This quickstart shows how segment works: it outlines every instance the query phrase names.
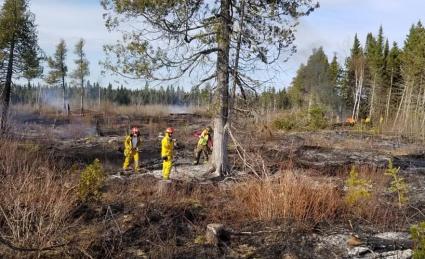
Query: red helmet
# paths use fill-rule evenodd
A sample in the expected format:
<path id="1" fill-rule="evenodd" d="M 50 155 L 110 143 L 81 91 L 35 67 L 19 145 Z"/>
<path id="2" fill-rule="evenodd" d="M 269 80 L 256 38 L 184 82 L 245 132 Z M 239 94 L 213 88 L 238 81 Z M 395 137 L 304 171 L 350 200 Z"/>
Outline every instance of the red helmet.
<path id="1" fill-rule="evenodd" d="M 174 132 L 174 128 L 170 127 L 166 129 L 166 133 L 173 134 Z"/>
<path id="2" fill-rule="evenodd" d="M 134 134 L 140 134 L 140 130 L 136 127 L 134 127 L 131 129 L 131 133 Z"/>

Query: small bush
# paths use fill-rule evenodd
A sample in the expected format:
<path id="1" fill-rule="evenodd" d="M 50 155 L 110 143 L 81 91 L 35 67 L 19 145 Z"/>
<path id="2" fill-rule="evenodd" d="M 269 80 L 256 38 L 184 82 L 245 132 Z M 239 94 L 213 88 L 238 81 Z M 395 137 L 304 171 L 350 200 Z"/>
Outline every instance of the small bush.
<path id="1" fill-rule="evenodd" d="M 302 111 L 294 112 L 285 115 L 273 121 L 273 127 L 277 129 L 290 131 L 291 130 L 314 130 L 325 129 L 328 125 L 327 119 L 325 115 L 325 111 L 322 107 L 318 106 L 314 106 L 307 111 Z"/>
<path id="2" fill-rule="evenodd" d="M 347 179 L 345 183 L 348 189 L 345 198 L 346 203 L 351 206 L 356 204 L 360 201 L 363 200 L 367 200 L 370 198 L 371 194 L 370 190 L 369 190 L 371 185 L 371 181 L 364 179 L 359 177 L 357 169 L 353 166 L 350 172 L 349 178 Z"/>
<path id="3" fill-rule="evenodd" d="M 101 192 L 100 190 L 103 185 L 105 178 L 105 174 L 102 166 L 99 160 L 95 159 L 93 163 L 87 166 L 80 176 L 79 187 L 78 191 L 79 197 L 82 201 L 95 200 L 101 197 Z"/>
<path id="4" fill-rule="evenodd" d="M 392 160 L 390 160 L 389 163 L 388 167 L 385 173 L 386 175 L 391 176 L 392 180 L 390 184 L 389 191 L 392 193 L 396 193 L 398 198 L 398 203 L 400 207 L 408 201 L 408 196 L 407 198 L 408 190 L 408 186 L 405 181 L 404 178 L 399 176 L 399 169 L 401 168 L 395 168 L 393 165 Z"/>
<path id="5" fill-rule="evenodd" d="M 295 114 L 290 114 L 286 116 L 275 120 L 273 122 L 273 127 L 278 128 L 276 129 L 286 130 L 288 131 L 296 128 L 296 123 L 298 120 L 298 119 Z"/>
<path id="6" fill-rule="evenodd" d="M 314 106 L 308 111 L 309 117 L 309 121 L 308 126 L 310 130 L 312 130 L 325 129 L 328 125 L 328 123 L 325 115 L 325 111 L 322 107 L 318 106 Z"/>
<path id="7" fill-rule="evenodd" d="M 410 229 L 410 233 L 412 238 L 415 243 L 415 247 L 413 257 L 415 259 L 425 258 L 425 222 L 422 222 L 417 225 L 413 225 Z"/>
<path id="8" fill-rule="evenodd" d="M 309 119 L 308 121 L 308 116 L 305 111 L 300 111 L 296 112 L 292 112 L 281 116 L 273 121 L 273 127 L 277 129 L 289 131 L 292 130 L 306 130 L 308 129 Z"/>

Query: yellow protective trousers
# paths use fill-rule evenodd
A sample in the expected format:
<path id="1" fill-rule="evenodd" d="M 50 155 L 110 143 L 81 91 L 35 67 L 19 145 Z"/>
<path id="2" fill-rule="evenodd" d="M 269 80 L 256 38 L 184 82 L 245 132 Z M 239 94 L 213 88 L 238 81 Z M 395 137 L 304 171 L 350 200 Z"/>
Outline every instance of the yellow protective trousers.
<path id="1" fill-rule="evenodd" d="M 172 158 L 171 156 L 167 156 L 167 160 L 164 160 L 163 163 L 163 171 L 162 169 L 163 180 L 169 180 L 169 178 L 173 164 L 172 163 Z"/>
<path id="2" fill-rule="evenodd" d="M 132 161 L 134 162 L 134 169 L 137 173 L 139 170 L 139 152 L 135 150 L 133 150 L 131 151 L 125 152 L 125 158 L 123 166 L 124 171 L 125 170 L 127 170 L 129 166 Z"/>

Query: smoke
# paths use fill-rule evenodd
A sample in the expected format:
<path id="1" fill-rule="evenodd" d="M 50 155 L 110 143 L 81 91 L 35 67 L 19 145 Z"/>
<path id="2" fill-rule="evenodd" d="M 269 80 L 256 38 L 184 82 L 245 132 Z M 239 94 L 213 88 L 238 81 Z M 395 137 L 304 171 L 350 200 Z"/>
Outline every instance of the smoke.
<path id="1" fill-rule="evenodd" d="M 55 108 L 59 110 L 63 110 L 63 91 L 62 89 L 48 88 L 41 88 L 39 94 L 41 105 L 47 105 Z"/>
<path id="2" fill-rule="evenodd" d="M 56 128 L 56 133 L 59 138 L 64 139 L 79 139 L 83 138 L 96 136 L 96 127 L 94 126 L 88 122 L 84 122 L 80 120 L 72 120 L 70 124 L 66 124 L 61 127 Z"/>
<path id="3" fill-rule="evenodd" d="M 178 114 L 192 113 L 192 111 L 191 107 L 187 106 L 182 106 L 172 105 L 167 107 L 171 113 Z"/>

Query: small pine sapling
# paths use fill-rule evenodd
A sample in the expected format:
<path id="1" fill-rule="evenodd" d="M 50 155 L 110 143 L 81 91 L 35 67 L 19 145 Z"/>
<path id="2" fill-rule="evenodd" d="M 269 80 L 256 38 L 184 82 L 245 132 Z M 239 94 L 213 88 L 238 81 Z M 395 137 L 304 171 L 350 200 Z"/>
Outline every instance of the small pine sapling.
<path id="1" fill-rule="evenodd" d="M 385 175 L 391 176 L 392 180 L 390 184 L 389 191 L 392 193 L 396 193 L 398 198 L 398 203 L 400 207 L 408 201 L 408 196 L 407 198 L 408 192 L 408 186 L 404 178 L 399 176 L 399 172 L 400 168 L 394 168 L 392 160 L 389 160 L 389 162 L 388 167 L 385 173 Z"/>
<path id="2" fill-rule="evenodd" d="M 372 185 L 370 180 L 364 179 L 359 177 L 358 172 L 355 166 L 353 166 L 350 172 L 349 178 L 347 179 L 345 183 L 348 189 L 345 198 L 346 203 L 350 205 L 354 205 L 360 201 L 361 200 L 366 200 L 370 198 L 371 194 L 370 189 L 371 185 Z"/>
<path id="3" fill-rule="evenodd" d="M 421 222 L 417 225 L 415 225 L 411 226 L 410 231 L 411 237 L 415 244 L 414 250 L 413 257 L 415 259 L 425 258 L 425 222 Z"/>
<path id="4" fill-rule="evenodd" d="M 82 201 L 96 200 L 96 199 L 100 198 L 101 194 L 101 188 L 103 185 L 105 178 L 105 174 L 102 166 L 99 160 L 95 159 L 93 163 L 87 166 L 81 174 L 80 177 L 78 192 L 79 196 Z"/>

